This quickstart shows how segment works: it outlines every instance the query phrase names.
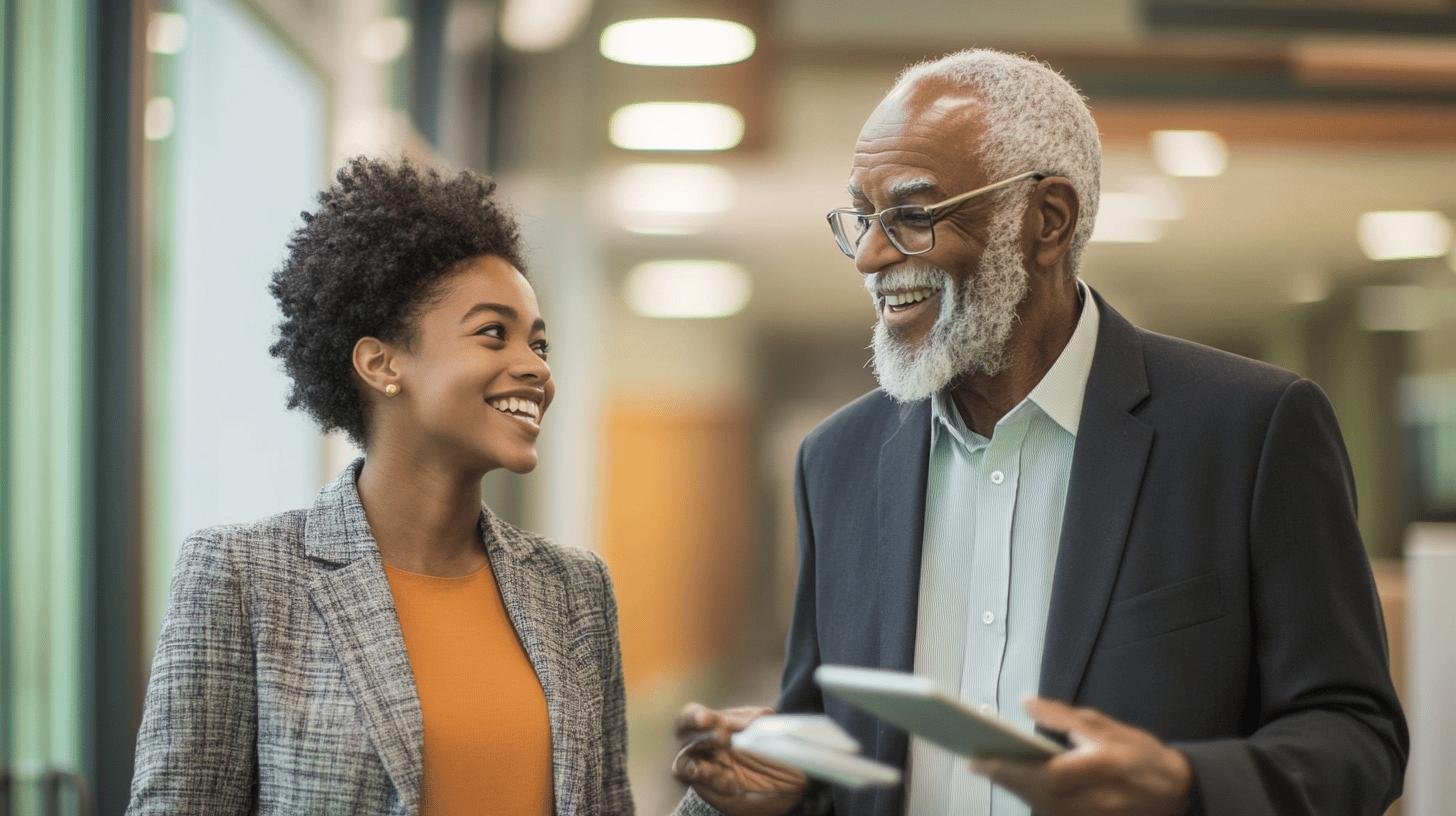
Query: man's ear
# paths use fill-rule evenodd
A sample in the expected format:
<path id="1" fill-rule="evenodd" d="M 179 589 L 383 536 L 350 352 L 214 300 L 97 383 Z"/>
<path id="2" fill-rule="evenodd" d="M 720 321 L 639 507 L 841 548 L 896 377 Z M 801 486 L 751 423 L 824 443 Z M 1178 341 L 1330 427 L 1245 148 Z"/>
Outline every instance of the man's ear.
<path id="1" fill-rule="evenodd" d="M 363 337 L 358 340 L 353 348 L 351 357 L 354 370 L 364 385 L 382 395 L 393 396 L 389 389 L 392 384 L 396 394 L 402 386 L 396 351 L 393 346 L 373 337 Z"/>
<path id="2" fill-rule="evenodd" d="M 1080 216 L 1080 201 L 1069 179 L 1058 176 L 1051 176 L 1039 182 L 1033 193 L 1032 199 L 1033 217 L 1029 219 L 1031 228 L 1031 259 L 1039 269 L 1049 269 L 1057 266 L 1069 250 Z"/>

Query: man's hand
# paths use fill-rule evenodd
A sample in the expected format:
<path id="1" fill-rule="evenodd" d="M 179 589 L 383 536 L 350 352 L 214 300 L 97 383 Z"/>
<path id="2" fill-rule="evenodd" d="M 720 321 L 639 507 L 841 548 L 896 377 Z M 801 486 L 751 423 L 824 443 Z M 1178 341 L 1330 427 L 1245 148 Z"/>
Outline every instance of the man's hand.
<path id="1" fill-rule="evenodd" d="M 1094 710 L 1073 707 L 1043 698 L 1030 698 L 1024 707 L 1045 730 L 1067 733 L 1075 749 L 1043 762 L 1026 762 L 989 758 L 973 760 L 971 769 L 1013 792 L 1039 813 L 1135 816 L 1178 816 L 1188 811 L 1194 774 L 1185 755 L 1165 745 L 1149 733 L 1118 722 Z"/>
<path id="2" fill-rule="evenodd" d="M 684 707 L 677 720 L 676 731 L 684 746 L 673 763 L 672 772 L 678 780 L 694 788 L 700 797 L 727 816 L 778 816 L 789 812 L 801 799 L 807 783 L 806 777 L 797 770 L 761 760 L 736 751 L 731 746 L 731 734 L 742 730 L 760 716 L 773 713 L 772 709 L 761 707 L 741 707 L 717 710 L 693 703 Z"/>

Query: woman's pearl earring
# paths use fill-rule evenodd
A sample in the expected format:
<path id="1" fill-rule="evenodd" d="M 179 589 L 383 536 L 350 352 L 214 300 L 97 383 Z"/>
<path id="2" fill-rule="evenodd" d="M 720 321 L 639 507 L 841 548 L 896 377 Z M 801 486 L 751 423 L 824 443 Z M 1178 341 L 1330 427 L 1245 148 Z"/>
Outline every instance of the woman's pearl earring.
<path id="1" fill-rule="evenodd" d="M 394 383 L 388 383 L 383 390 L 387 397 L 395 397 L 400 391 L 400 387 Z"/>

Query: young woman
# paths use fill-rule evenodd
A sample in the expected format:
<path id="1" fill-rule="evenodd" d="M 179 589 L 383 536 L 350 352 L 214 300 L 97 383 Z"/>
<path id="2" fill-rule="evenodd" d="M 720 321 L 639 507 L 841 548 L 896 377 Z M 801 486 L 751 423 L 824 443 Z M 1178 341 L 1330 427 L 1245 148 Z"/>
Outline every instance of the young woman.
<path id="1" fill-rule="evenodd" d="M 480 478 L 497 467 L 525 474 L 537 465 L 536 441 L 554 394 L 544 322 L 523 269 L 517 226 L 492 198 L 494 183 L 469 173 L 446 176 L 410 165 L 359 158 L 348 162 L 290 241 L 288 258 L 271 283 L 284 318 L 273 351 L 293 381 L 289 405 L 306 409 L 325 430 L 342 429 L 367 452 L 320 492 L 313 506 L 261 521 L 202 530 L 183 544 L 152 671 L 138 743 L 130 813 L 625 814 L 634 809 L 625 770 L 625 710 L 615 605 L 607 571 L 589 551 L 565 548 L 503 522 L 479 501 Z"/>

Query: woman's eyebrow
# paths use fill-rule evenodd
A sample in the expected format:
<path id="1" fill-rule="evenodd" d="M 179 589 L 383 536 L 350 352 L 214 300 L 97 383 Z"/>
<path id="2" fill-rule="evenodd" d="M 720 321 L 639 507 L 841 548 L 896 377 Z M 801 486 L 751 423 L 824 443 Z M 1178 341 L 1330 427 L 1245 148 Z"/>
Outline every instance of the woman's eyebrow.
<path id="1" fill-rule="evenodd" d="M 513 320 L 517 319 L 519 313 L 512 307 L 504 304 L 480 302 L 469 308 L 460 321 L 462 324 L 470 320 L 480 313 L 488 311 L 495 312 L 508 319 Z"/>
<path id="2" fill-rule="evenodd" d="M 472 306 L 461 319 L 460 323 L 464 324 L 482 312 L 494 312 L 512 321 L 519 319 L 519 314 L 515 308 L 505 304 L 481 302 Z M 546 325 L 545 320 L 539 317 L 533 321 L 530 329 L 532 333 L 545 331 Z"/>

